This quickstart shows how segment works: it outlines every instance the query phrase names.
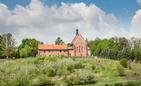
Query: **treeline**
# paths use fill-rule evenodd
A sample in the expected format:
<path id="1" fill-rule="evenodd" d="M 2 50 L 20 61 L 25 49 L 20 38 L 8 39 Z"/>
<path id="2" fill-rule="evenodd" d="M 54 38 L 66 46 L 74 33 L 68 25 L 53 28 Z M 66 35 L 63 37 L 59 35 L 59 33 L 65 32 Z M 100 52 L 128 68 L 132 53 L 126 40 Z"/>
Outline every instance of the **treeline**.
<path id="1" fill-rule="evenodd" d="M 88 41 L 88 45 L 90 49 L 91 55 L 96 56 L 103 58 L 115 59 L 118 60 L 122 58 L 131 59 L 131 60 L 140 61 L 141 63 L 141 39 L 137 38 L 132 38 L 128 39 L 124 37 L 112 37 L 114 38 L 107 39 L 103 39 L 97 38 L 94 40 Z M 38 44 L 43 44 L 43 42 L 41 42 L 33 38 L 34 39 L 27 38 L 22 40 L 20 45 L 18 46 L 16 46 L 16 41 L 12 34 L 11 33 L 8 33 L 0 35 L 0 58 L 17 58 L 32 57 L 36 56 L 38 52 Z M 55 44 L 64 44 L 64 41 L 59 37 L 55 40 Z M 69 42 L 68 44 L 70 44 Z"/>
<path id="2" fill-rule="evenodd" d="M 91 55 L 97 56 L 103 58 L 115 59 L 119 59 L 124 58 L 133 60 L 138 61 L 140 61 L 141 63 L 141 39 L 137 38 L 132 38 L 128 39 L 124 37 L 115 37 L 108 39 L 104 39 L 96 38 L 95 40 L 89 41 L 88 45 L 89 45 L 91 53 Z"/>
<path id="3" fill-rule="evenodd" d="M 35 39 L 30 39 L 26 38 L 28 39 L 23 39 L 20 45 L 18 46 L 16 46 L 16 41 L 14 37 L 13 37 L 11 33 L 6 33 L 8 34 L 4 34 L 0 35 L 0 58 L 8 58 L 6 59 L 13 58 L 21 58 L 19 57 L 23 58 L 26 57 L 35 56 L 37 55 L 38 45 L 40 42 Z"/>

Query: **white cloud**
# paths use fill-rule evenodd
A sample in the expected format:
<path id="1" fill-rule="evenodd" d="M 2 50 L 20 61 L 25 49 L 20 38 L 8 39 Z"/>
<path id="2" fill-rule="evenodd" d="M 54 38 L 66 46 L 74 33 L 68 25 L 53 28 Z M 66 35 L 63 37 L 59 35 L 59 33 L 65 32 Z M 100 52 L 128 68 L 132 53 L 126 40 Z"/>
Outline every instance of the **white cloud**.
<path id="1" fill-rule="evenodd" d="M 141 37 L 141 8 L 140 11 L 139 9 L 133 17 L 131 23 L 131 27 L 130 36 L 132 36 Z"/>
<path id="2" fill-rule="evenodd" d="M 32 0 L 30 4 L 29 5 L 25 7 L 19 5 L 18 4 L 14 10 L 8 10 L 7 6 L 0 4 L 0 32 L 11 32 L 15 34 L 18 40 L 21 40 L 22 38 L 29 37 L 34 37 L 41 41 L 48 42 L 52 42 L 57 38 L 55 37 L 60 36 L 66 41 L 70 43 L 75 34 L 75 27 L 79 25 L 79 29 L 83 36 L 88 38 L 89 39 L 94 39 L 95 37 L 99 37 L 103 38 L 104 37 L 123 36 L 127 35 L 126 31 L 125 30 L 119 26 L 117 18 L 113 15 L 115 14 L 108 14 L 106 13 L 94 4 L 89 5 L 89 6 L 84 3 L 80 3 L 68 4 L 64 3 L 59 7 L 54 6 L 50 7 L 47 6 L 42 3 L 38 0 Z"/>

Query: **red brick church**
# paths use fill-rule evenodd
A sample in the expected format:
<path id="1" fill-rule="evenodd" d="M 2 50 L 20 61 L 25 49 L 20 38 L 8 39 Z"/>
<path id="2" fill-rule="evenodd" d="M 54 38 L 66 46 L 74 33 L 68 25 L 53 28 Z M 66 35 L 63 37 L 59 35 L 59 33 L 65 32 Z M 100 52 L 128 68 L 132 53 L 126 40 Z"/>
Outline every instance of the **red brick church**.
<path id="1" fill-rule="evenodd" d="M 72 46 L 71 47 L 66 45 L 66 44 L 59 45 L 51 44 L 50 45 L 46 44 L 39 44 L 38 47 L 38 55 L 41 56 L 62 56 L 60 55 L 69 56 L 88 56 L 88 49 L 87 42 L 86 41 L 78 31 L 78 28 L 76 31 L 76 35 L 72 41 Z"/>

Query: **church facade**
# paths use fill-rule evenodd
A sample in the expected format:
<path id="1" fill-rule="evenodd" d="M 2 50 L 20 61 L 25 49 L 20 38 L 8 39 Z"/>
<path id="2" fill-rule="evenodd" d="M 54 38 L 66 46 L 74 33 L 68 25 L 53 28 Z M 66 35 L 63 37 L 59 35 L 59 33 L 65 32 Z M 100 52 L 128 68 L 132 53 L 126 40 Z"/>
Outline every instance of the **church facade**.
<path id="1" fill-rule="evenodd" d="M 85 56 L 83 57 L 88 56 L 88 46 L 86 41 L 78 31 L 78 28 L 76 31 L 76 36 L 75 34 L 74 40 L 73 38 L 71 45 L 72 43 L 72 46 L 68 46 L 65 44 L 60 45 L 50 44 L 51 45 L 47 44 L 39 44 L 38 47 L 38 55 L 41 56 L 62 56 L 60 55 L 67 56 Z"/>

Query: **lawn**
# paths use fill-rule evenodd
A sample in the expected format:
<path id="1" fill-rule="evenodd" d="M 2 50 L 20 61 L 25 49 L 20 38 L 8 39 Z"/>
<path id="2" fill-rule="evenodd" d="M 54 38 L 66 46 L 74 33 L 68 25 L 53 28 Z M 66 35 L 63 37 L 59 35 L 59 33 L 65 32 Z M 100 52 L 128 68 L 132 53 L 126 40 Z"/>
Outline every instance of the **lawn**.
<path id="1" fill-rule="evenodd" d="M 120 76 L 118 75 L 117 66 L 121 65 L 120 64 L 119 61 L 112 60 L 108 59 L 102 59 L 93 57 L 81 58 L 58 57 L 57 57 L 33 57 L 29 58 L 12 60 L 7 60 L 1 59 L 0 62 L 0 86 L 49 86 L 47 85 L 54 86 L 71 86 L 75 85 L 82 86 L 80 85 L 87 86 L 137 86 L 141 85 L 141 64 L 137 63 L 132 63 L 132 67 L 130 70 L 127 68 L 123 68 L 125 76 Z"/>

